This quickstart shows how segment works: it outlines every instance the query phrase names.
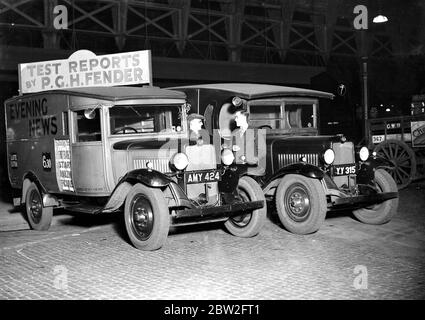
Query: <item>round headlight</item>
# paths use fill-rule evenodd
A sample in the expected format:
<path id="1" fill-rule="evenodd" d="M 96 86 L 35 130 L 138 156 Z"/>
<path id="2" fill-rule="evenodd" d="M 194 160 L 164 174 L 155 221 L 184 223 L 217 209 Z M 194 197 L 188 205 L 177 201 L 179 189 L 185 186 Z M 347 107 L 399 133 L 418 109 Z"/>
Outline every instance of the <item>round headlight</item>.
<path id="1" fill-rule="evenodd" d="M 335 158 L 335 154 L 333 150 L 331 149 L 327 149 L 324 154 L 324 160 L 326 164 L 330 164 L 333 163 L 333 162 Z"/>
<path id="2" fill-rule="evenodd" d="M 221 159 L 224 165 L 231 165 L 235 159 L 232 151 L 231 150 L 226 148 L 226 149 L 223 150 L 221 154 Z"/>
<path id="3" fill-rule="evenodd" d="M 173 165 L 179 170 L 183 170 L 188 166 L 189 162 L 188 157 L 183 153 L 177 153 L 173 158 Z"/>
<path id="4" fill-rule="evenodd" d="M 368 159 L 369 155 L 369 151 L 367 147 L 363 146 L 360 150 L 359 152 L 359 156 L 361 161 L 366 161 Z"/>

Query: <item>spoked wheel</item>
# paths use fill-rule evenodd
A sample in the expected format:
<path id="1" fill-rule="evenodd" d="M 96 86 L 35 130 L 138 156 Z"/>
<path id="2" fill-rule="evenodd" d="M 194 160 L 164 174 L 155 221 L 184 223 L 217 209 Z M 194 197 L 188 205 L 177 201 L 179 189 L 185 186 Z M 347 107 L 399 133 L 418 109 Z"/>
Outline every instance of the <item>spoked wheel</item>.
<path id="1" fill-rule="evenodd" d="M 390 161 L 395 168 L 391 170 L 387 170 L 396 182 L 398 187 L 398 189 L 402 189 L 408 186 L 408 185 L 416 175 L 416 159 L 415 154 L 411 148 L 407 144 L 402 141 L 396 140 L 386 140 L 376 146 L 374 151 L 380 156 Z"/>
<path id="2" fill-rule="evenodd" d="M 398 198 L 393 198 L 372 206 L 365 208 L 360 209 L 353 211 L 353 213 L 357 219 L 364 223 L 369 224 L 373 224 L 377 225 L 386 223 L 390 221 L 391 219 L 397 212 L 399 200 Z M 394 180 L 389 173 L 382 169 L 375 170 L 375 181 L 376 187 L 379 192 L 397 192 L 397 186 Z"/>
<path id="3" fill-rule="evenodd" d="M 42 231 L 43 230 L 48 230 L 51 224 L 53 213 L 53 207 L 43 207 L 42 197 L 37 187 L 34 183 L 31 183 L 26 192 L 25 203 L 26 214 L 30 225 L 31 229 Z"/>
<path id="4" fill-rule="evenodd" d="M 161 189 L 150 188 L 141 184 L 136 184 L 130 191 L 126 198 L 124 214 L 126 229 L 132 244 L 137 248 L 143 250 L 156 250 L 162 247 L 166 240 L 169 230 L 169 211 Z"/>
<path id="5" fill-rule="evenodd" d="M 327 210 L 327 206 L 326 197 L 322 186 L 319 180 L 305 177 L 300 175 L 290 174 L 283 177 L 278 186 L 276 193 L 276 206 L 278 215 L 281 222 L 288 231 L 298 234 L 307 234 L 312 233 L 318 230 L 322 224 L 325 218 Z"/>
<path id="6" fill-rule="evenodd" d="M 258 234 L 266 219 L 266 203 L 264 195 L 258 183 L 250 177 L 245 176 L 240 178 L 238 186 L 238 193 L 243 202 L 256 201 L 264 201 L 264 205 L 263 207 L 241 215 L 229 218 L 225 223 L 226 229 L 233 235 L 241 237 L 252 237 Z"/>

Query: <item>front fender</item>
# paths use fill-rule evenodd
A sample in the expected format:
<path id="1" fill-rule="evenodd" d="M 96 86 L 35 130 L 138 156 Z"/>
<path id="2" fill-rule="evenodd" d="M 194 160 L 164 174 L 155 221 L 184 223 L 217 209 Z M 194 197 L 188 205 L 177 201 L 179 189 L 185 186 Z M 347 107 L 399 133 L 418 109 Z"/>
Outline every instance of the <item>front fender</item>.
<path id="1" fill-rule="evenodd" d="M 357 183 L 362 184 L 368 184 L 373 185 L 374 175 L 375 170 L 380 168 L 390 170 L 394 168 L 393 163 L 389 160 L 383 157 L 375 156 L 376 157 L 371 157 L 365 161 L 361 163 L 359 170 L 357 174 Z"/>
<path id="2" fill-rule="evenodd" d="M 127 173 L 124 177 L 121 178 L 116 186 L 113 191 L 108 201 L 102 210 L 104 212 L 112 212 L 118 210 L 120 206 L 124 203 L 128 193 L 135 183 L 141 183 L 147 186 L 151 187 L 160 188 L 164 188 L 168 186 L 172 181 L 167 176 L 160 172 L 154 170 L 142 169 L 137 169 Z"/>
<path id="3" fill-rule="evenodd" d="M 120 181 L 119 183 L 126 182 L 133 184 L 137 183 L 141 183 L 147 186 L 157 188 L 163 188 L 169 185 L 172 181 L 169 177 L 164 174 L 160 172 L 155 170 L 141 169 L 137 169 L 128 172 Z"/>
<path id="4" fill-rule="evenodd" d="M 300 163 L 295 163 L 284 167 L 279 170 L 270 177 L 262 186 L 264 194 L 269 195 L 274 194 L 269 192 L 275 188 L 276 188 L 279 182 L 282 177 L 288 174 L 297 174 L 302 175 L 309 178 L 318 179 L 323 179 L 325 175 L 325 172 L 316 166 L 307 163 L 299 162 Z"/>
<path id="5" fill-rule="evenodd" d="M 321 179 L 325 176 L 325 172 L 316 166 L 307 163 L 299 162 L 300 163 L 295 163 L 284 167 L 282 168 L 273 175 L 269 180 L 274 180 L 283 177 L 284 175 L 291 174 L 299 174 L 309 178 L 317 179 Z"/>
<path id="6" fill-rule="evenodd" d="M 376 169 L 380 168 L 387 169 L 392 169 L 394 168 L 394 164 L 389 160 L 383 157 L 379 156 L 374 156 L 376 157 L 371 157 L 364 162 L 364 163 L 366 166 L 370 166 Z"/>

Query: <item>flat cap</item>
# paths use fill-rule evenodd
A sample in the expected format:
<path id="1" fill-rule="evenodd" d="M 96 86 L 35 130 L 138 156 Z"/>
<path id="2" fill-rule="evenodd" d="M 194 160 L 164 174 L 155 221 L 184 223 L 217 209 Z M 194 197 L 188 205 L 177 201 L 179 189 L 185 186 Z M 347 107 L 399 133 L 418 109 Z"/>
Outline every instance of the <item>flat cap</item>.
<path id="1" fill-rule="evenodd" d="M 190 121 L 194 119 L 199 119 L 203 120 L 205 119 L 204 116 L 201 115 L 196 113 L 192 113 L 188 115 L 187 120 Z"/>

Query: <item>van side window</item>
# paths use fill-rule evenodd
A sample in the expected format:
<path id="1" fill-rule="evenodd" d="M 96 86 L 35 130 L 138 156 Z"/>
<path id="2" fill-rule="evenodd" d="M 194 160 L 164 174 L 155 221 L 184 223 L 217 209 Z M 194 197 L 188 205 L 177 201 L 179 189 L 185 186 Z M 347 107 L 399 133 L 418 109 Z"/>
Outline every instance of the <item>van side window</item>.
<path id="1" fill-rule="evenodd" d="M 82 110 L 75 112 L 76 120 L 76 142 L 100 141 L 101 141 L 101 135 L 100 116 L 99 109 L 95 109 L 97 110 L 93 110 L 93 114 L 89 117 L 87 117 L 87 112 L 85 115 L 85 110 Z"/>

